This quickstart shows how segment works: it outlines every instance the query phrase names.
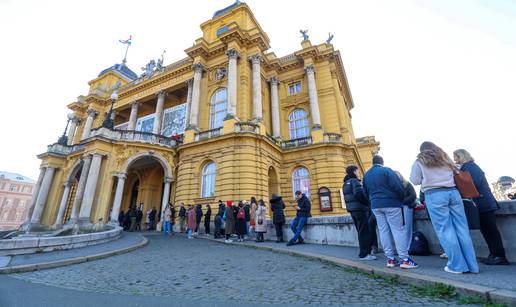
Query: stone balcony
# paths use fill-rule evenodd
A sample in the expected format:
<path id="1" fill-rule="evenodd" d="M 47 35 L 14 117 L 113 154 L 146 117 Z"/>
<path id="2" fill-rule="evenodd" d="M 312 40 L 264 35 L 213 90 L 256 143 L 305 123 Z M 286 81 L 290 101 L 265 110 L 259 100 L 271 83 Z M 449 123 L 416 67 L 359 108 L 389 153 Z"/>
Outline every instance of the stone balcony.
<path id="1" fill-rule="evenodd" d="M 222 135 L 222 127 L 218 128 L 217 128 L 199 132 L 198 131 L 195 135 L 195 141 L 200 141 L 209 139 Z"/>
<path id="2" fill-rule="evenodd" d="M 90 138 L 95 137 L 100 137 L 115 141 L 135 142 L 139 143 L 143 143 L 162 146 L 164 147 L 173 148 L 178 146 L 178 141 L 173 138 L 147 132 L 124 130 L 113 130 L 105 128 L 99 128 L 91 131 Z"/>
<path id="3" fill-rule="evenodd" d="M 84 148 L 84 145 L 78 144 L 70 146 L 66 145 L 62 145 L 57 143 L 55 143 L 47 146 L 47 153 L 58 154 L 56 155 L 66 156 L 73 153 L 80 151 Z"/>

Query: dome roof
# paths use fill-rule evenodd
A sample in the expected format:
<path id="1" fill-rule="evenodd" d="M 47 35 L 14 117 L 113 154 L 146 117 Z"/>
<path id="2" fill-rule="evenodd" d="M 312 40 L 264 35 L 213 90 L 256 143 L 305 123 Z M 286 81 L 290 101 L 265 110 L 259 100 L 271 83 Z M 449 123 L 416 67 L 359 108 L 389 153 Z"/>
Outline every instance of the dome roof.
<path id="1" fill-rule="evenodd" d="M 238 6 L 243 3 L 238 0 L 236 2 L 229 6 L 220 10 L 216 11 L 213 16 L 213 18 L 217 17 L 221 15 L 225 14 L 225 13 L 230 11 Z"/>
<path id="2" fill-rule="evenodd" d="M 106 74 L 111 71 L 115 71 L 130 79 L 130 80 L 134 80 L 138 78 L 138 75 L 135 73 L 130 69 L 123 63 L 121 64 L 116 64 L 110 67 L 105 69 L 100 73 L 98 77 L 102 77 L 101 76 Z"/>
<path id="3" fill-rule="evenodd" d="M 501 183 L 506 183 L 511 184 L 515 182 L 515 179 L 511 178 L 513 177 L 505 176 L 501 176 L 498 181 Z"/>

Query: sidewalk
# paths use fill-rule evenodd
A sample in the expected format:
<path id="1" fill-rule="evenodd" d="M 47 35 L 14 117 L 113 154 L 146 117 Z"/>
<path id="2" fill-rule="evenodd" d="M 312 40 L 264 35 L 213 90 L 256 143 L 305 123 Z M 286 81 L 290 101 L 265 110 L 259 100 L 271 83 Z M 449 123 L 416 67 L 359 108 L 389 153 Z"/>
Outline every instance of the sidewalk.
<path id="1" fill-rule="evenodd" d="M 379 260 L 371 261 L 358 261 L 358 248 L 351 247 L 311 244 L 304 244 L 287 247 L 285 243 L 277 243 L 269 241 L 261 243 L 257 243 L 253 241 L 247 241 L 243 243 L 234 242 L 225 244 L 241 245 L 248 247 L 272 250 L 272 251 L 317 259 L 330 262 L 340 266 L 349 267 L 368 272 L 391 276 L 398 276 L 400 281 L 419 285 L 441 283 L 454 286 L 458 292 L 467 295 L 479 295 L 490 300 L 516 306 L 516 264 L 505 266 L 487 266 L 480 263 L 480 274 L 463 274 L 457 275 L 444 272 L 443 268 L 446 264 L 446 260 L 435 255 L 431 256 L 414 256 L 413 259 L 420 265 L 419 269 L 405 270 L 398 267 L 391 269 L 385 267 L 385 257 L 381 254 L 377 255 Z M 223 240 L 216 240 L 211 237 L 199 236 L 199 238 L 225 243 Z"/>
<path id="2" fill-rule="evenodd" d="M 48 252 L 43 253 L 27 254 L 12 256 L 4 256 L 0 257 L 0 274 L 5 274 L 32 271 L 80 263 L 103 258 L 131 251 L 143 246 L 147 244 L 148 240 L 139 233 L 131 233 L 123 232 L 120 239 L 110 242 L 73 249 Z"/>

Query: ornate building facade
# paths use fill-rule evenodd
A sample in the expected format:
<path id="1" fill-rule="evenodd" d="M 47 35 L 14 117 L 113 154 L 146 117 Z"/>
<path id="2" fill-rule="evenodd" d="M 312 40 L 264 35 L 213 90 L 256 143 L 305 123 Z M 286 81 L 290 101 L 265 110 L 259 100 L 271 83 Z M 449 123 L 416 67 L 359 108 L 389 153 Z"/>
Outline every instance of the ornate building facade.
<path id="1" fill-rule="evenodd" d="M 341 215 L 346 213 L 339 194 L 346 165 L 357 164 L 363 173 L 371 164 L 372 155 L 378 151 L 379 143 L 372 137 L 354 138 L 350 112 L 354 105 L 340 54 L 329 42 L 313 46 L 305 32 L 300 50 L 280 58 L 270 51 L 269 39 L 246 4 L 238 2 L 215 13 L 213 18 L 200 25 L 203 35 L 185 50 L 187 57 L 167 66 L 151 60 L 142 76 L 138 76 L 126 66 L 125 61 L 102 71 L 98 77 L 89 82 L 90 92 L 67 106 L 72 111 L 67 135 L 39 156 L 42 162 L 28 221 L 32 224 L 59 225 L 76 222 L 96 223 L 116 220 L 121 209 L 125 210 L 132 204 L 144 203 L 144 213 L 152 207 L 164 209 L 166 203 L 215 204 L 218 200 L 269 199 L 272 193 L 283 195 L 286 200 L 292 199 L 295 190 L 303 190 L 313 201 L 313 215 Z M 294 210 L 289 206 L 286 214 L 294 216 Z"/>
<path id="2" fill-rule="evenodd" d="M 35 182 L 27 177 L 14 173 L 0 171 L 0 230 L 16 229 L 25 221 L 27 214 L 27 210 L 31 201 Z"/>

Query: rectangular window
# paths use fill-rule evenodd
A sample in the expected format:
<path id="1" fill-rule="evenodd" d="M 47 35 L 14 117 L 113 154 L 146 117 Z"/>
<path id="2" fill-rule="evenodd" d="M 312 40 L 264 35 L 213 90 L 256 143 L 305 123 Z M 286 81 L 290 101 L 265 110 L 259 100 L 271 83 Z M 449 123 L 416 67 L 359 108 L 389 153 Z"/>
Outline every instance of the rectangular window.
<path id="1" fill-rule="evenodd" d="M 288 91 L 289 95 L 294 95 L 301 92 L 302 89 L 301 82 L 295 82 L 297 83 L 293 83 L 288 86 Z"/>
<path id="2" fill-rule="evenodd" d="M 18 190 L 18 186 L 13 184 L 11 184 L 9 190 L 11 192 L 17 192 Z"/>

